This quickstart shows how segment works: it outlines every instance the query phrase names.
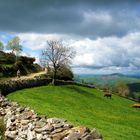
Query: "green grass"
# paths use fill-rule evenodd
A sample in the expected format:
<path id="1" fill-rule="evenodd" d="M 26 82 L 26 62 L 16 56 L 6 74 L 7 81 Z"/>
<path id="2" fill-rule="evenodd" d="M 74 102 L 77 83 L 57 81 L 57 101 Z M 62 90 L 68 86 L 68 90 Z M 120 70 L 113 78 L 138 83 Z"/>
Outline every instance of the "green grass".
<path id="1" fill-rule="evenodd" d="M 1 67 L 6 68 L 11 68 L 15 65 L 11 64 L 0 64 Z"/>
<path id="2" fill-rule="evenodd" d="M 140 110 L 132 108 L 131 106 L 134 102 L 130 100 L 116 96 L 114 95 L 112 99 L 108 99 L 103 97 L 103 93 L 101 91 L 84 87 L 76 86 L 68 85 L 70 86 L 47 86 L 39 87 L 17 91 L 6 96 L 11 100 L 16 101 L 23 105 L 29 106 L 33 109 L 40 114 L 44 114 L 50 117 L 54 117 L 65 118 L 70 122 L 76 125 L 85 126 L 92 128 L 96 128 L 102 133 L 105 140 L 140 140 Z"/>

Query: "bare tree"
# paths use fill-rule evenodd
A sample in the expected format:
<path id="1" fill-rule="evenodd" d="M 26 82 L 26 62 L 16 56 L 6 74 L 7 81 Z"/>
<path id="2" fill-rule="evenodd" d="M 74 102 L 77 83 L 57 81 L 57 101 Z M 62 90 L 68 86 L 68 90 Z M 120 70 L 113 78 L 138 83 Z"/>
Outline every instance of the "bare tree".
<path id="1" fill-rule="evenodd" d="M 43 49 L 42 56 L 43 60 L 45 60 L 45 64 L 47 65 L 48 63 L 51 68 L 52 68 L 53 72 L 52 84 L 54 84 L 58 70 L 61 66 L 62 64 L 64 65 L 68 65 L 70 64 L 72 59 L 75 55 L 75 51 L 68 45 L 60 41 L 52 40 L 51 41 L 47 41 L 47 46 L 46 44 L 44 51 Z"/>

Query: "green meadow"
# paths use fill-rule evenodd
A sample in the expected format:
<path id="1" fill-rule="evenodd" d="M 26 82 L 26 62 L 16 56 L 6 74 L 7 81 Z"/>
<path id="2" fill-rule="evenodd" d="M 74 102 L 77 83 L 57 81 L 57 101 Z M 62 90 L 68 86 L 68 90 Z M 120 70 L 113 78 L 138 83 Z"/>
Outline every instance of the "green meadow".
<path id="1" fill-rule="evenodd" d="M 13 101 L 16 101 L 22 105 L 31 107 L 33 109 L 38 113 L 50 117 L 55 117 L 64 118 L 68 120 L 71 124 L 82 126 L 86 126 L 90 128 L 95 128 L 101 132 L 105 140 L 140 140 L 140 109 L 135 109 L 130 106 L 136 102 L 114 95 L 113 95 L 112 99 L 107 98 L 103 97 L 103 92 L 99 90 L 78 86 L 70 85 L 65 86 L 46 86 L 38 87 L 27 89 L 17 91 L 10 94 L 6 97 Z"/>

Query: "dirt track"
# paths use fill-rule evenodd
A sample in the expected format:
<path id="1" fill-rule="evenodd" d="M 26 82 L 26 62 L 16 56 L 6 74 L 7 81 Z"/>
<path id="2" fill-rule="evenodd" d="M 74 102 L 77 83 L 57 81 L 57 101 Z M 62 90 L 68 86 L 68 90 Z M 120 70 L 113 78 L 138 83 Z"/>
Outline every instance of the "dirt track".
<path id="1" fill-rule="evenodd" d="M 26 76 L 22 76 L 19 78 L 17 77 L 11 78 L 12 80 L 19 79 L 28 79 L 36 77 L 34 76 L 38 76 L 46 73 L 44 72 L 46 71 L 40 71 L 42 72 L 34 73 L 30 74 Z"/>

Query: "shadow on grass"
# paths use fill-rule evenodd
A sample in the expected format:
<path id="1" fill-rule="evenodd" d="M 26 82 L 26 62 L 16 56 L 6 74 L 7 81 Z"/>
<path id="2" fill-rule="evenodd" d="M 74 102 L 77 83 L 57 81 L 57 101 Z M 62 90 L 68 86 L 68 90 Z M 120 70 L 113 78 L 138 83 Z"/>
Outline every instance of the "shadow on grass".
<path id="1" fill-rule="evenodd" d="M 90 89 L 84 87 L 76 86 L 69 86 L 65 87 L 67 88 L 78 93 L 79 94 L 84 96 L 88 98 L 94 98 L 103 99 L 95 95 L 94 91 L 93 91 Z M 88 92 L 88 90 L 89 90 L 89 91 Z M 93 93 L 92 94 L 92 92 L 93 92 Z M 97 94 L 98 94 L 98 93 L 97 92 Z"/>

